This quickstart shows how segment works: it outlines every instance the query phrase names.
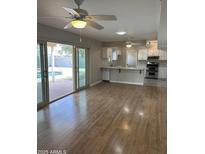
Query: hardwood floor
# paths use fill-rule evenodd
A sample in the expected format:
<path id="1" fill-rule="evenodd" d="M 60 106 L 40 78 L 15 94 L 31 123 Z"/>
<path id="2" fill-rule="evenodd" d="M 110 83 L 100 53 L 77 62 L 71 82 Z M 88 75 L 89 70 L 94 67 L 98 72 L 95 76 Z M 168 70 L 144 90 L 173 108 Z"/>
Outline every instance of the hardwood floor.
<path id="1" fill-rule="evenodd" d="M 167 89 L 163 87 L 143 86 L 135 86 L 123 84 L 102 83 L 98 85 L 68 96 L 52 104 L 42 110 L 38 111 L 38 150 L 66 150 L 66 154 L 166 154 L 166 96 Z"/>

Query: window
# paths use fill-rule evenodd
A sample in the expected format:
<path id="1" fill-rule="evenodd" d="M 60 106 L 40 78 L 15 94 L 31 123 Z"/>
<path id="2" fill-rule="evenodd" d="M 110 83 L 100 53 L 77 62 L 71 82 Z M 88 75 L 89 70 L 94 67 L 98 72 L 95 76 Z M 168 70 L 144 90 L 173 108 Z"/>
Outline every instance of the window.
<path id="1" fill-rule="evenodd" d="M 117 50 L 116 49 L 112 49 L 112 60 L 117 60 Z"/>

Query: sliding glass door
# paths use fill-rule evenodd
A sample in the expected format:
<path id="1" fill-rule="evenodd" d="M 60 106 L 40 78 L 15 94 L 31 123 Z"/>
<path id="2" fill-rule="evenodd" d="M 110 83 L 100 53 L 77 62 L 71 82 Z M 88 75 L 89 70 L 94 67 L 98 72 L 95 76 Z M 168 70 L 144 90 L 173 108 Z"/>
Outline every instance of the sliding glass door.
<path id="1" fill-rule="evenodd" d="M 74 86 L 73 77 L 73 46 L 71 45 L 64 44 L 51 42 L 47 42 L 47 50 L 48 58 L 47 56 L 48 65 L 48 69 L 49 89 L 49 100 L 52 101 L 53 101 L 71 93 L 74 91 L 73 84 Z"/>
<path id="2" fill-rule="evenodd" d="M 47 102 L 48 104 L 48 98 L 47 85 L 46 66 L 45 60 L 46 54 L 46 49 L 45 51 L 46 43 L 42 42 L 38 42 L 37 45 L 37 104 L 38 104 L 37 106 L 38 108 L 46 104 Z"/>
<path id="3" fill-rule="evenodd" d="M 76 89 L 78 90 L 86 87 L 88 83 L 87 80 L 88 72 L 87 74 L 88 70 L 87 68 L 88 62 L 88 50 L 84 48 L 78 48 L 77 46 L 76 51 Z"/>
<path id="4" fill-rule="evenodd" d="M 39 41 L 37 45 L 37 103 L 37 107 L 40 108 L 50 102 L 54 101 L 63 97 L 73 92 L 87 87 L 88 83 L 88 49 L 83 48 L 79 47 L 75 47 L 71 45 L 51 42 L 43 42 Z"/>

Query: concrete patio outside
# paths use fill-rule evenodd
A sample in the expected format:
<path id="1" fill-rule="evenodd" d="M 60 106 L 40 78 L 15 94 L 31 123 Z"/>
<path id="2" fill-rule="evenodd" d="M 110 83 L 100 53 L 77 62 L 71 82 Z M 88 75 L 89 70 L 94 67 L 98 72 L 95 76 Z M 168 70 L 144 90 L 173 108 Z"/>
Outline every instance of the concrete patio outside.
<path id="1" fill-rule="evenodd" d="M 74 91 L 73 86 L 73 75 L 72 68 L 66 67 L 55 67 L 53 71 L 49 66 L 48 71 L 50 72 L 49 77 L 49 101 L 52 101 L 68 94 Z M 40 75 L 39 78 L 37 80 L 37 103 L 38 103 L 42 102 L 42 87 Z M 85 85 L 86 84 L 85 69 L 86 68 L 80 68 L 79 71 L 79 85 L 80 87 Z M 54 75 L 52 75 L 52 72 L 54 72 Z M 59 73 L 57 74 L 55 76 L 55 73 Z"/>
<path id="2" fill-rule="evenodd" d="M 51 101 L 63 96 L 64 96 L 72 92 L 73 92 L 73 83 L 72 79 L 58 79 L 60 80 L 53 81 L 49 81 L 49 100 Z"/>
<path id="3" fill-rule="evenodd" d="M 60 74 L 52 76 L 53 75 L 49 75 L 49 101 L 52 101 L 68 94 L 72 92 L 73 92 L 73 87 L 72 72 L 72 68 L 64 67 L 58 67 L 53 70 L 53 72 L 60 72 Z M 37 101 L 38 103 L 42 102 L 42 89 L 41 78 L 39 77 L 37 81 Z M 50 66 L 48 69 L 49 72 L 52 72 Z"/>
<path id="4" fill-rule="evenodd" d="M 49 81 L 49 100 L 51 101 L 63 96 L 64 96 L 72 92 L 73 92 L 73 81 L 70 79 L 61 79 L 59 80 L 53 81 Z M 42 97 L 41 84 L 39 81 L 37 84 L 37 101 L 39 104 L 42 100 Z"/>

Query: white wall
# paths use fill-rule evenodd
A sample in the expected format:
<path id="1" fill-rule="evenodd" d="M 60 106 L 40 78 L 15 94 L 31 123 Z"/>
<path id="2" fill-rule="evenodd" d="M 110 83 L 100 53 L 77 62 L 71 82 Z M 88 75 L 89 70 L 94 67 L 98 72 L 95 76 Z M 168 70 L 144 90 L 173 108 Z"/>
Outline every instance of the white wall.
<path id="1" fill-rule="evenodd" d="M 158 78 L 163 79 L 167 79 L 167 61 L 160 61 L 158 69 Z"/>
<path id="2" fill-rule="evenodd" d="M 160 20 L 160 24 L 158 32 L 158 48 L 166 49 L 167 47 L 167 0 L 162 0 L 161 3 L 161 13 Z"/>
<path id="3" fill-rule="evenodd" d="M 102 43 L 98 41 L 91 39 L 83 37 L 81 44 L 79 41 L 79 35 L 78 35 L 68 32 L 58 29 L 44 25 L 40 24 L 38 24 L 37 27 L 37 39 L 39 40 L 55 42 L 81 46 L 82 47 L 89 48 L 89 82 L 90 84 L 95 82 L 101 80 L 102 78 L 100 67 L 102 64 L 101 53 Z"/>

